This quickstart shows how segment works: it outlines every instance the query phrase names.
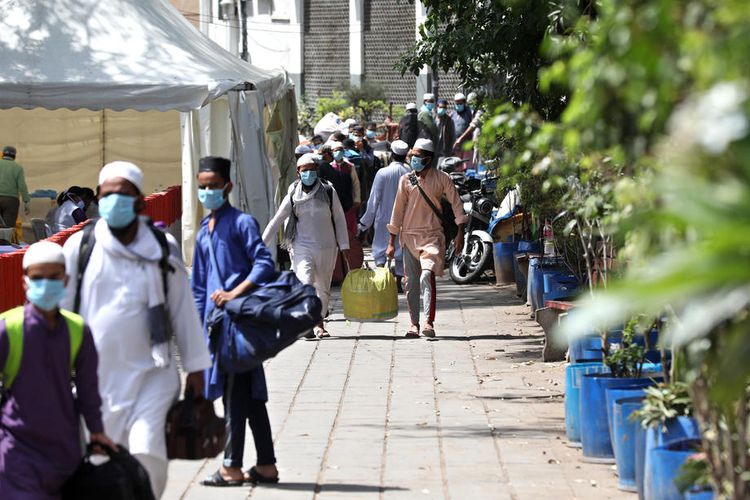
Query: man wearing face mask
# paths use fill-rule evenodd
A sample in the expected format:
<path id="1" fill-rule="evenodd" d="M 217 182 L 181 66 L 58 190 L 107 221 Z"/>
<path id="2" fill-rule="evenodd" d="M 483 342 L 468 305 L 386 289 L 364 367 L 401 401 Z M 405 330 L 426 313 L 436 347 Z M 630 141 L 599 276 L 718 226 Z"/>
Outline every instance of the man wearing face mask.
<path id="1" fill-rule="evenodd" d="M 423 105 L 418 115 L 419 129 L 418 137 L 433 141 L 437 140 L 438 132 L 434 117 L 435 105 L 435 96 L 431 93 L 425 93 L 423 96 Z"/>
<path id="2" fill-rule="evenodd" d="M 448 114 L 447 105 L 447 101 L 443 99 L 438 100 L 437 117 L 438 138 L 436 146 L 436 156 L 438 159 L 444 157 L 451 156 L 453 149 L 455 137 L 455 132 L 453 120 L 451 118 Z"/>
<path id="3" fill-rule="evenodd" d="M 273 258 L 262 242 L 259 225 L 253 217 L 231 206 L 227 198 L 233 187 L 230 176 L 231 161 L 218 157 L 207 157 L 200 159 L 198 177 L 198 199 L 211 214 L 203 220 L 196 240 L 193 264 L 192 287 L 198 312 L 204 324 L 215 308 L 222 308 L 227 302 L 272 279 L 276 274 Z M 208 400 L 214 400 L 222 396 L 227 420 L 227 439 L 222 467 L 201 483 L 207 486 L 240 486 L 245 482 L 277 482 L 278 478 L 271 431 L 266 405 L 268 398 L 265 376 L 262 366 L 241 374 L 223 374 L 215 361 L 208 375 Z M 246 472 L 242 471 L 246 423 L 251 427 L 256 448 L 257 464 Z"/>
<path id="4" fill-rule="evenodd" d="M 283 245 L 289 250 L 292 260 L 292 269 L 301 283 L 313 285 L 322 303 L 322 311 L 327 311 L 330 298 L 331 281 L 339 250 L 348 265 L 349 240 L 346 219 L 339 200 L 332 185 L 318 178 L 318 166 L 314 155 L 308 154 L 301 157 L 297 163 L 299 180 L 291 185 L 278 210 L 263 232 L 263 241 L 267 246 L 272 244 L 282 224 L 286 222 Z M 319 338 L 330 337 L 323 322 L 315 330 L 315 335 Z"/>
<path id="5" fill-rule="evenodd" d="M 153 227 L 148 218 L 137 215 L 145 209 L 143 193 L 143 172 L 132 163 L 117 161 L 104 165 L 99 176 L 99 207 L 101 219 L 71 237 L 64 246 L 67 268 L 74 271 L 62 306 L 78 311 L 91 326 L 100 360 L 99 369 L 100 390 L 104 401 L 103 416 L 105 427 L 114 441 L 123 443 L 148 472 L 155 497 L 160 497 L 166 485 L 168 465 L 164 430 L 167 412 L 178 396 L 180 385 L 178 369 L 172 358 L 172 335 L 178 348 L 182 367 L 188 372 L 186 387 L 195 394 L 203 393 L 203 371 L 212 365 L 189 285 L 188 277 L 176 240 Z"/>
<path id="6" fill-rule="evenodd" d="M 473 110 L 467 104 L 466 96 L 462 93 L 457 93 L 454 97 L 454 110 L 449 114 L 454 124 L 454 130 L 456 139 L 460 139 L 464 132 L 468 129 L 473 117 Z M 466 160 L 471 160 L 472 153 L 464 151 L 462 146 L 466 139 L 458 140 L 454 140 L 454 154 L 459 157 Z"/>
<path id="7" fill-rule="evenodd" d="M 29 246 L 23 257 L 24 287 L 28 301 L 26 305 L 4 313 L 0 325 L 0 366 L 3 372 L 3 385 L 5 393 L 0 411 L 0 498 L 15 499 L 38 499 L 59 498 L 62 485 L 75 471 L 81 460 L 79 417 L 83 415 L 92 442 L 113 447 L 114 443 L 104 434 L 97 374 L 98 358 L 92 335 L 80 316 L 59 309 L 58 305 L 64 294 L 67 280 L 63 249 L 55 243 L 43 241 Z M 71 390 L 71 374 L 76 388 L 76 396 Z"/>
<path id="8" fill-rule="evenodd" d="M 386 255 L 392 259 L 395 255 L 395 239 L 399 237 L 403 255 L 406 280 L 406 292 L 411 324 L 405 336 L 412 339 L 420 336 L 420 299 L 426 322 L 421 333 L 426 337 L 435 337 L 434 323 L 436 298 L 436 286 L 435 277 L 443 275 L 445 249 L 446 245 L 441 220 L 424 198 L 418 187 L 422 189 L 436 208 L 440 208 L 442 197 L 450 202 L 458 229 L 454 242 L 457 254 L 463 249 L 464 228 L 468 218 L 465 213 L 457 190 L 448 174 L 434 168 L 434 146 L 431 140 L 417 139 L 411 153 L 410 165 L 414 172 L 401 177 L 388 230 L 391 234 Z"/>

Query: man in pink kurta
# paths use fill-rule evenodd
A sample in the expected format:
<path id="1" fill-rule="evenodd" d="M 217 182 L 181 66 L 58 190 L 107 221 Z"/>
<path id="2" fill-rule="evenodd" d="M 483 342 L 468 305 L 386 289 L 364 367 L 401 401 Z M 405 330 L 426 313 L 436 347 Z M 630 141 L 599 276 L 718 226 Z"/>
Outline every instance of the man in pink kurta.
<path id="1" fill-rule="evenodd" d="M 414 172 L 401 177 L 388 230 L 391 236 L 386 254 L 391 258 L 395 252 L 395 237 L 399 236 L 403 251 L 407 301 L 412 322 L 406 337 L 418 337 L 420 326 L 420 301 L 426 320 L 422 333 L 427 337 L 435 337 L 434 324 L 436 295 L 435 276 L 443 276 L 445 248 L 446 244 L 440 219 L 421 194 L 414 182 L 418 182 L 436 208 L 440 209 L 442 197 L 450 202 L 459 230 L 454 242 L 457 254 L 462 250 L 464 241 L 464 228 L 468 218 L 464 212 L 458 192 L 449 176 L 434 167 L 434 143 L 427 139 L 417 139 L 411 152 L 410 164 Z"/>

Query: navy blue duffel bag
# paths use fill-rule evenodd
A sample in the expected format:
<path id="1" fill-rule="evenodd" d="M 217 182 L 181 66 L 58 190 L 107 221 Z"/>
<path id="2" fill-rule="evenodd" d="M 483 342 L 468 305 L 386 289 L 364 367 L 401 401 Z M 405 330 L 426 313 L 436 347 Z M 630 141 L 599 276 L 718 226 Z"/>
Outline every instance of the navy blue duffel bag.
<path id="1" fill-rule="evenodd" d="M 304 335 L 322 321 L 322 305 L 312 286 L 302 284 L 291 271 L 280 272 L 274 281 L 254 289 L 247 294 L 226 303 L 224 309 L 214 309 L 207 322 L 213 352 L 217 354 L 221 371 L 225 373 L 242 373 L 258 366 L 264 361 L 274 356 Z"/>

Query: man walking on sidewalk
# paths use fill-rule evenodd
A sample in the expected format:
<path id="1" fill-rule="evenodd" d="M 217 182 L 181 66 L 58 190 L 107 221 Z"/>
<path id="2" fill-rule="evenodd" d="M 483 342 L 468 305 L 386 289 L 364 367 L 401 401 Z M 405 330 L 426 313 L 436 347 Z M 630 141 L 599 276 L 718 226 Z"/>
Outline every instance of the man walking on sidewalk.
<path id="1" fill-rule="evenodd" d="M 63 305 L 70 310 L 78 309 L 85 320 L 90 324 L 99 356 L 99 377 L 105 429 L 114 441 L 124 444 L 147 471 L 155 497 L 159 499 L 166 486 L 168 466 L 165 433 L 166 418 L 169 409 L 178 396 L 180 387 L 179 373 L 171 354 L 172 334 L 179 350 L 181 364 L 188 373 L 186 387 L 198 395 L 203 392 L 203 372 L 211 363 L 180 251 L 175 239 L 152 226 L 148 218 L 137 215 L 145 209 L 142 171 L 132 163 L 117 161 L 104 166 L 99 174 L 100 208 L 101 219 L 71 237 L 63 247 L 71 279 Z"/>
<path id="2" fill-rule="evenodd" d="M 392 259 L 395 255 L 395 240 L 398 235 L 402 247 L 406 280 L 406 292 L 411 324 L 406 336 L 412 338 L 418 337 L 420 329 L 420 298 L 425 318 L 425 325 L 421 332 L 427 337 L 435 337 L 434 323 L 436 298 L 435 276 L 443 276 L 446 243 L 441 219 L 424 197 L 428 197 L 438 211 L 443 197 L 450 202 L 458 229 L 454 242 L 457 255 L 463 249 L 465 225 L 468 219 L 465 213 L 457 190 L 449 176 L 434 167 L 434 143 L 426 139 L 418 139 L 412 149 L 410 163 L 414 173 L 402 176 L 400 182 L 389 227 L 390 238 L 386 254 Z"/>
<path id="3" fill-rule="evenodd" d="M 97 354 L 92 335 L 80 316 L 59 309 L 58 304 L 63 297 L 67 281 L 65 259 L 62 247 L 52 242 L 44 241 L 29 246 L 23 258 L 24 284 L 27 304 L 4 313 L 0 325 L 0 364 L 3 376 L 3 394 L 0 409 L 0 499 L 58 499 L 63 484 L 75 471 L 81 462 L 80 419 L 82 414 L 90 434 L 89 443 L 115 447 L 114 443 L 104 434 L 97 374 Z M 76 394 L 71 390 L 71 383 L 75 384 Z"/>
<path id="4" fill-rule="evenodd" d="M 349 241 L 345 216 L 338 197 L 332 185 L 318 178 L 318 166 L 314 155 L 308 154 L 301 157 L 297 163 L 299 179 L 291 185 L 278 210 L 263 232 L 263 241 L 267 246 L 273 243 L 281 225 L 286 222 L 284 233 L 284 246 L 290 250 L 293 272 L 302 283 L 312 285 L 321 301 L 324 316 L 329 306 L 331 282 L 337 257 L 340 252 L 348 267 L 348 258 Z M 323 321 L 315 330 L 315 335 L 319 338 L 329 337 Z"/>
<path id="5" fill-rule="evenodd" d="M 200 160 L 198 178 L 198 197 L 203 206 L 210 211 L 210 215 L 203 219 L 196 241 L 193 264 L 192 287 L 198 312 L 204 324 L 215 308 L 222 308 L 226 303 L 267 282 L 275 276 L 275 265 L 271 255 L 262 242 L 259 225 L 253 217 L 231 206 L 227 198 L 233 187 L 230 177 L 231 162 L 225 158 L 207 157 Z M 269 419 L 266 407 L 268 396 L 263 365 L 244 373 L 232 374 L 221 374 L 214 352 L 214 362 L 209 374 L 208 398 L 212 400 L 222 396 L 227 420 L 227 439 L 222 467 L 212 475 L 202 481 L 204 486 L 240 486 L 245 482 L 278 482 L 278 474 Z M 245 440 L 246 424 L 250 426 L 254 439 L 258 463 L 246 472 L 242 470 Z"/>
<path id="6" fill-rule="evenodd" d="M 25 213 L 29 215 L 29 206 L 30 198 L 25 179 L 23 167 L 15 161 L 17 152 L 15 147 L 11 146 L 5 146 L 2 155 L 2 160 L 0 160 L 0 216 L 7 227 L 16 227 L 16 223 L 20 206 L 19 195 L 23 199 L 25 207 Z"/>

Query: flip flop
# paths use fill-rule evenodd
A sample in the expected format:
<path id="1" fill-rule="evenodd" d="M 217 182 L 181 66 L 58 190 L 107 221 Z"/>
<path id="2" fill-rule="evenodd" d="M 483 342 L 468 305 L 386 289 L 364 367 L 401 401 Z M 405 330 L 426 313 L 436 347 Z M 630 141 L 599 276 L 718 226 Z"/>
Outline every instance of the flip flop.
<path id="1" fill-rule="evenodd" d="M 258 472 L 255 466 L 250 468 L 250 469 L 246 471 L 248 477 L 247 482 L 254 484 L 262 483 L 265 484 L 274 484 L 279 482 L 279 478 L 278 475 L 274 477 L 268 477 L 263 475 Z"/>
<path id="2" fill-rule="evenodd" d="M 242 486 L 245 481 L 243 480 L 228 480 L 223 477 L 218 469 L 213 475 L 209 476 L 202 480 L 200 484 L 204 486 L 217 487 L 235 487 Z"/>

